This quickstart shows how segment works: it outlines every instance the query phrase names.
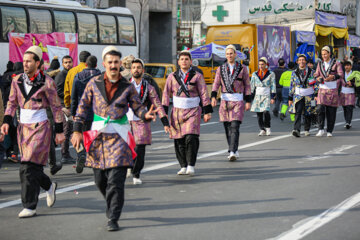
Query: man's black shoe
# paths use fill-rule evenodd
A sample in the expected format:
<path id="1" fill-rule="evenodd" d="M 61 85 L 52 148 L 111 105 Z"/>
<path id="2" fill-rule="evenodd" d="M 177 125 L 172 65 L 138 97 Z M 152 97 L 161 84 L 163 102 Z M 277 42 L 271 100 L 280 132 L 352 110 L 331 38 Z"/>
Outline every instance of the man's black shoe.
<path id="1" fill-rule="evenodd" d="M 278 117 L 278 111 L 273 111 L 273 115 L 276 117 Z"/>
<path id="2" fill-rule="evenodd" d="M 62 165 L 55 165 L 50 167 L 50 171 L 51 175 L 55 175 L 58 171 L 62 169 Z"/>
<path id="3" fill-rule="evenodd" d="M 81 154 L 78 158 L 76 162 L 76 172 L 78 173 L 82 173 L 83 171 L 84 165 L 85 167 L 86 156 L 85 154 Z"/>
<path id="4" fill-rule="evenodd" d="M 109 220 L 107 224 L 107 230 L 110 231 L 118 231 L 120 229 L 118 224 L 117 221 L 113 220 Z"/>
<path id="5" fill-rule="evenodd" d="M 280 120 L 282 120 L 283 121 L 285 117 L 285 114 L 281 113 L 280 114 Z"/>
<path id="6" fill-rule="evenodd" d="M 300 137 L 300 132 L 297 130 L 293 130 L 292 133 L 292 135 L 296 137 Z"/>

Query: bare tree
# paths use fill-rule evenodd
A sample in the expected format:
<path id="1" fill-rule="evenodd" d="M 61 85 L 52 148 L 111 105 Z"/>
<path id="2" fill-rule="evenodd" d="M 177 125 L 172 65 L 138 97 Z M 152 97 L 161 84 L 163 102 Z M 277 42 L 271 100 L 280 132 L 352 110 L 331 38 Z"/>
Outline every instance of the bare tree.
<path id="1" fill-rule="evenodd" d="M 94 0 L 94 8 L 100 8 L 101 4 L 101 1 L 103 0 Z"/>

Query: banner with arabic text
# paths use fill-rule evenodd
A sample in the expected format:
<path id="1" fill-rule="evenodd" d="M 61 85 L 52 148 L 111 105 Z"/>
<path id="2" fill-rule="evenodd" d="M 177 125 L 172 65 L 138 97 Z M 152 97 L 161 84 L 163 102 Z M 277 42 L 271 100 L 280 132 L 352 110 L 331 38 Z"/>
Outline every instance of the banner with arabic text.
<path id="1" fill-rule="evenodd" d="M 310 45 L 316 45 L 316 37 L 315 32 L 307 31 L 295 31 L 296 37 L 296 43 L 308 43 Z"/>
<path id="2" fill-rule="evenodd" d="M 19 33 L 9 33 L 9 60 L 13 62 L 22 62 L 23 56 L 26 50 L 30 47 L 34 45 L 38 46 L 42 49 L 43 53 L 43 57 L 45 68 L 46 69 L 48 68 L 52 59 L 56 53 L 61 64 L 62 57 L 66 52 L 72 57 L 74 62 L 74 66 L 76 66 L 78 61 L 78 38 L 77 34 L 73 33 L 67 33 L 53 32 L 55 33 L 45 34 Z M 48 45 L 51 50 L 49 55 Z M 51 55 L 51 57 L 48 56 Z"/>
<path id="3" fill-rule="evenodd" d="M 347 16 L 335 14 L 324 12 L 319 11 L 315 11 L 315 24 L 326 26 L 328 26 L 340 28 L 347 28 Z"/>

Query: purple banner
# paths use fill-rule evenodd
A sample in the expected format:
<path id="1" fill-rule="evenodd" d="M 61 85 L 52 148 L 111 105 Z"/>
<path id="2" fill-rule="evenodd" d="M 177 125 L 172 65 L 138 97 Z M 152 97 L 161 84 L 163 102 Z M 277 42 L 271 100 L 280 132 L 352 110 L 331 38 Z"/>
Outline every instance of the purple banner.
<path id="1" fill-rule="evenodd" d="M 341 28 L 347 28 L 347 16 L 346 16 L 335 14 L 324 12 L 316 11 L 315 14 L 315 24 L 321 25 L 334 27 Z"/>
<path id="2" fill-rule="evenodd" d="M 309 45 L 315 45 L 316 43 L 316 39 L 315 32 L 307 31 L 296 31 L 296 43 L 307 43 Z"/>
<path id="3" fill-rule="evenodd" d="M 359 49 L 360 45 L 360 37 L 355 35 L 351 35 L 349 34 L 348 46 L 351 47 L 358 47 Z"/>
<path id="4" fill-rule="evenodd" d="M 262 57 L 266 57 L 268 61 L 269 65 L 271 69 L 277 66 L 280 58 L 284 59 L 287 64 L 290 60 L 290 28 L 288 27 L 273 26 L 267 25 L 258 25 L 258 60 Z"/>

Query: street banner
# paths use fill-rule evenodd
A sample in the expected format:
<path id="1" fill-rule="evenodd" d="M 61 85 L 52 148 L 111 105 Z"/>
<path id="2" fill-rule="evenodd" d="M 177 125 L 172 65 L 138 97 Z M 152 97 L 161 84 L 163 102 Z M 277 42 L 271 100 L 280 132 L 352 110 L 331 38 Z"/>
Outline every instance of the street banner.
<path id="1" fill-rule="evenodd" d="M 278 59 L 283 58 L 287 64 L 290 60 L 290 28 L 288 27 L 277 26 L 265 25 L 258 25 L 257 34 L 258 32 L 258 60 L 262 57 L 266 57 L 268 61 L 270 69 L 275 68 L 278 64 Z"/>
<path id="2" fill-rule="evenodd" d="M 315 62 L 315 47 L 314 45 L 310 45 L 306 43 L 302 43 L 296 50 L 294 56 L 294 60 L 295 62 L 300 54 L 305 54 L 305 55 L 308 60 L 311 59 Z"/>
<path id="3" fill-rule="evenodd" d="M 45 68 L 46 70 L 49 66 L 51 61 L 55 55 L 53 54 L 57 54 L 58 58 L 61 64 L 62 55 L 66 52 L 72 57 L 74 62 L 74 66 L 76 66 L 78 62 L 78 38 L 77 34 L 73 33 L 67 33 L 53 32 L 55 33 L 45 34 L 19 33 L 9 33 L 9 60 L 13 62 L 22 62 L 23 56 L 26 50 L 30 47 L 34 45 L 38 46 L 42 49 L 43 53 L 43 57 Z"/>
<path id="4" fill-rule="evenodd" d="M 315 32 L 307 31 L 295 31 L 296 37 L 296 43 L 308 43 L 310 45 L 316 45 L 316 39 Z"/>
<path id="5" fill-rule="evenodd" d="M 315 11 L 315 24 L 326 26 L 341 28 L 347 28 L 347 16 L 343 15 L 335 14 L 319 11 Z"/>
<path id="6" fill-rule="evenodd" d="M 360 46 L 360 37 L 359 37 L 355 35 L 350 35 L 349 33 L 348 47 L 355 47 L 359 48 Z"/>

